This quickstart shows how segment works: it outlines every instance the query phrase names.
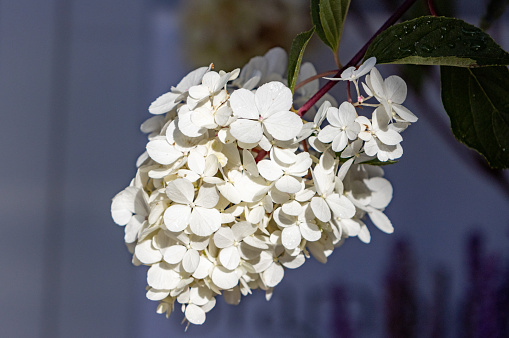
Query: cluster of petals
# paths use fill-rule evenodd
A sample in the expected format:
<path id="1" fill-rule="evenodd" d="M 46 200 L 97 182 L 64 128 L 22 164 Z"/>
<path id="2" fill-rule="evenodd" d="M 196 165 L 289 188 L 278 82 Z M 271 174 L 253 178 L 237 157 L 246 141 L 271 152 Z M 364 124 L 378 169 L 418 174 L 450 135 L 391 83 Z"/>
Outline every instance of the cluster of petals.
<path id="1" fill-rule="evenodd" d="M 252 60 L 241 70 L 215 72 L 211 67 L 200 68 L 190 73 L 175 87 L 155 101 L 148 110 L 155 115 L 142 124 L 142 131 L 149 134 L 145 153 L 139 158 L 136 176 L 127 187 L 113 198 L 111 209 L 113 221 L 125 227 L 125 241 L 133 257 L 133 264 L 150 266 L 147 273 L 147 298 L 159 302 L 157 312 L 169 316 L 178 302 L 188 323 L 203 324 L 216 303 L 216 297 L 221 296 L 230 304 L 236 304 L 255 289 L 264 290 L 268 300 L 288 269 L 298 268 L 312 256 L 325 264 L 329 255 L 349 237 L 357 237 L 367 244 L 370 240 L 370 233 L 365 222 L 368 218 L 380 230 L 390 234 L 394 228 L 384 212 L 392 197 L 392 186 L 383 176 L 383 170 L 375 164 L 401 157 L 401 133 L 413 119 L 401 105 L 406 95 L 398 81 L 380 80 L 373 61 L 358 70 L 352 69 L 344 76 L 355 82 L 370 71 L 364 86 L 369 96 L 378 101 L 370 118 L 356 113 L 362 102 L 344 102 L 337 108 L 335 101 L 326 100 L 318 104 L 310 122 L 296 114 L 296 98 L 308 95 L 306 91 L 293 94 L 285 84 L 286 53 L 277 48 Z M 314 68 L 304 67 L 307 72 L 315 73 Z"/>

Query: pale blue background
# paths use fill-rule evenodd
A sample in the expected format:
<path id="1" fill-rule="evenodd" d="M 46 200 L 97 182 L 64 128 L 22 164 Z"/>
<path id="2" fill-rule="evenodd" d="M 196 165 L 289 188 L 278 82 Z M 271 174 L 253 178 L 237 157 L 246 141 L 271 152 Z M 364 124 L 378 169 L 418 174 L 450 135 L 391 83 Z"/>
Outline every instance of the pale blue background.
<path id="1" fill-rule="evenodd" d="M 180 42 L 177 22 L 177 1 L 123 0 L 82 1 L 78 0 L 0 0 L 0 152 L 2 160 L 0 182 L 0 213 L 2 220 L 0 242 L 0 337 L 184 337 L 180 309 L 168 320 L 155 313 L 156 303 L 145 299 L 145 269 L 133 267 L 123 241 L 123 230 L 112 223 L 109 210 L 111 198 L 128 184 L 135 171 L 135 158 L 143 151 L 145 140 L 138 125 L 149 116 L 147 108 L 151 101 L 174 85 L 190 70 L 179 53 Z M 371 226 L 372 242 L 368 246 L 353 238 L 334 253 L 325 266 L 312 259 L 297 271 L 288 271 L 268 304 L 261 293 L 245 298 L 238 307 L 227 306 L 220 300 L 203 327 L 191 327 L 184 336 L 314 337 L 331 335 L 331 290 L 336 284 L 345 287 L 352 301 L 349 308 L 360 336 L 371 337 L 381 334 L 383 301 L 382 292 L 384 271 L 392 259 L 390 250 L 398 238 L 411 240 L 419 264 L 418 279 L 423 305 L 430 302 L 431 273 L 440 265 L 450 268 L 451 307 L 464 287 L 464 252 L 466 235 L 473 229 L 483 229 L 489 249 L 507 256 L 509 225 L 508 199 L 499 188 L 462 162 L 431 126 L 437 122 L 409 99 L 408 106 L 422 119 L 404 134 L 404 156 L 399 164 L 386 169 L 386 174 L 394 186 L 394 198 L 387 212 L 396 229 L 395 235 L 385 235 Z M 369 38 L 370 30 L 350 20 L 346 28 L 344 60 L 348 58 Z M 460 15 L 469 20 L 482 11 L 478 0 L 462 4 Z M 387 16 L 379 7 L 370 5 L 367 14 L 375 29 Z M 509 49 L 508 26 L 497 25 L 493 33 L 498 42 Z M 441 112 L 438 85 L 425 87 L 430 104 Z M 381 67 L 381 72 L 388 76 L 392 70 Z"/>

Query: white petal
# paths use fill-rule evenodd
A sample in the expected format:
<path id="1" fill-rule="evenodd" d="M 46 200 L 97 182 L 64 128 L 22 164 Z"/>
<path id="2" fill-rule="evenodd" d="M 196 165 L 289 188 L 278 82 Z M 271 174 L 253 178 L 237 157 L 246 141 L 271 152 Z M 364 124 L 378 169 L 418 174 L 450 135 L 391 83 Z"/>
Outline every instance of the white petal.
<path id="1" fill-rule="evenodd" d="M 262 221 L 264 214 L 265 216 L 265 209 L 262 205 L 256 206 L 258 207 L 253 208 L 247 212 L 246 217 L 246 221 L 247 221 L 253 224 L 257 224 Z"/>
<path id="2" fill-rule="evenodd" d="M 126 243 L 131 243 L 135 242 L 138 238 L 138 234 L 145 223 L 145 221 L 146 217 L 141 215 L 133 215 L 129 221 L 126 225 L 125 230 L 125 234 L 124 239 Z"/>
<path id="3" fill-rule="evenodd" d="M 280 82 L 274 81 L 263 85 L 256 91 L 255 96 L 255 102 L 257 107 L 260 114 L 263 118 L 267 118 L 273 114 L 282 111 L 286 111 L 290 109 L 292 104 L 292 94 L 290 89 Z"/>
<path id="4" fill-rule="evenodd" d="M 189 300 L 192 303 L 197 305 L 202 306 L 206 304 L 213 298 L 213 294 L 211 290 L 207 287 L 199 287 L 195 286 L 190 289 L 190 293 Z"/>
<path id="5" fill-rule="evenodd" d="M 393 106 L 392 106 L 395 112 L 403 119 L 408 122 L 416 122 L 418 119 L 412 112 L 405 107 L 397 104 L 393 104 Z"/>
<path id="6" fill-rule="evenodd" d="M 221 224 L 221 216 L 218 210 L 214 209 L 210 209 L 199 207 L 193 209 L 189 222 L 191 231 L 195 234 L 199 236 L 208 236 L 212 234 L 220 228 Z"/>
<path id="7" fill-rule="evenodd" d="M 388 180 L 381 177 L 374 177 L 370 179 L 365 181 L 366 186 L 372 191 L 370 205 L 378 209 L 383 209 L 388 205 L 392 198 L 393 191 L 391 183 Z"/>
<path id="8" fill-rule="evenodd" d="M 239 278 L 236 271 L 231 271 L 221 266 L 214 267 L 214 269 L 211 276 L 212 280 L 219 288 L 224 289 L 230 289 L 234 287 L 238 284 Z"/>
<path id="9" fill-rule="evenodd" d="M 195 202 L 196 205 L 206 208 L 212 208 L 216 206 L 219 200 L 219 195 L 215 186 L 210 184 L 203 184 L 200 188 L 197 196 Z"/>
<path id="10" fill-rule="evenodd" d="M 361 227 L 361 229 L 358 235 L 358 238 L 363 242 L 367 244 L 368 243 L 370 243 L 371 238 L 370 233 L 366 225 L 362 224 Z"/>
<path id="11" fill-rule="evenodd" d="M 255 176 L 255 177 L 259 176 L 259 174 L 255 159 L 252 154 L 249 150 L 243 149 L 243 165 L 246 171 L 251 175 Z"/>
<path id="12" fill-rule="evenodd" d="M 319 228 L 316 224 L 312 223 L 307 223 L 305 222 L 300 224 L 300 230 L 302 237 L 311 242 L 317 241 L 321 238 L 321 234 L 322 234 Z"/>
<path id="13" fill-rule="evenodd" d="M 248 222 L 244 221 L 243 222 L 239 222 L 234 224 L 231 228 L 232 231 L 235 239 L 239 242 L 246 237 L 256 232 L 257 228 L 256 226 Z"/>
<path id="14" fill-rule="evenodd" d="M 200 258 L 199 254 L 196 250 L 190 249 L 192 250 L 187 250 L 182 260 L 182 265 L 185 271 L 189 273 L 193 273 L 197 268 L 199 264 Z"/>
<path id="15" fill-rule="evenodd" d="M 161 262 L 155 264 L 150 267 L 147 273 L 147 281 L 148 285 L 156 289 L 163 290 L 170 290 L 175 288 L 179 283 L 181 279 L 179 273 L 173 270 L 172 266 L 165 262 Z"/>
<path id="16" fill-rule="evenodd" d="M 162 255 L 160 251 L 156 249 L 152 246 L 152 240 L 148 239 L 138 243 L 135 248 L 134 254 L 135 254 L 137 259 L 144 264 L 153 264 L 161 261 Z"/>
<path id="17" fill-rule="evenodd" d="M 339 109 L 335 107 L 331 107 L 327 109 L 326 117 L 327 115 L 327 121 L 333 126 L 339 128 L 343 127 L 344 125 L 341 120 L 340 115 L 340 109 Z"/>
<path id="18" fill-rule="evenodd" d="M 182 261 L 183 258 L 187 251 L 188 251 L 186 247 L 182 245 L 174 245 L 167 248 L 164 252 L 164 260 L 169 263 L 172 264 L 176 264 Z"/>
<path id="19" fill-rule="evenodd" d="M 283 228 L 291 226 L 295 224 L 296 220 L 295 216 L 291 216 L 286 214 L 282 211 L 282 208 L 278 208 L 274 211 L 273 216 L 274 221 L 279 225 L 277 226 L 279 226 Z"/>
<path id="20" fill-rule="evenodd" d="M 323 198 L 319 197 L 312 197 L 310 205 L 315 217 L 324 222 L 328 222 L 331 218 L 331 212 L 329 207 Z"/>
<path id="21" fill-rule="evenodd" d="M 187 164 L 190 170 L 191 170 L 200 175 L 203 174 L 205 167 L 205 159 L 199 152 L 195 151 L 191 151 L 188 156 L 187 160 Z"/>
<path id="22" fill-rule="evenodd" d="M 345 219 L 352 218 L 355 214 L 356 209 L 352 202 L 345 196 L 336 194 L 328 195 L 326 199 L 327 204 L 330 208 L 333 213 L 338 216 Z"/>
<path id="23" fill-rule="evenodd" d="M 339 132 L 341 133 L 337 134 L 333 140 L 332 144 L 332 148 L 335 152 L 339 152 L 343 150 L 346 146 L 348 143 L 348 138 L 346 132 Z"/>
<path id="24" fill-rule="evenodd" d="M 291 250 L 295 248 L 300 244 L 301 240 L 301 235 L 300 230 L 298 226 L 289 226 L 291 227 L 287 227 L 282 230 L 281 238 L 283 246 L 287 249 Z"/>
<path id="25" fill-rule="evenodd" d="M 235 204 L 237 204 L 241 202 L 241 196 L 238 190 L 230 183 L 223 183 L 225 184 L 220 184 L 216 185 L 217 188 L 222 195 L 229 201 Z"/>
<path id="26" fill-rule="evenodd" d="M 193 202 L 194 198 L 194 188 L 193 184 L 189 181 L 185 179 L 177 179 L 170 182 L 166 189 L 166 193 L 169 198 L 173 201 L 182 204 L 189 204 Z"/>
<path id="27" fill-rule="evenodd" d="M 180 94 L 169 92 L 160 96 L 153 102 L 151 104 L 148 109 L 151 114 L 157 115 L 164 114 L 168 112 L 174 108 L 178 103 L 175 103 L 175 98 L 176 100 L 179 95 Z"/>
<path id="28" fill-rule="evenodd" d="M 190 304 L 186 306 L 185 315 L 186 319 L 191 323 L 196 325 L 200 325 L 204 323 L 206 318 L 206 315 L 204 310 L 200 307 L 194 304 Z"/>
<path id="29" fill-rule="evenodd" d="M 219 248 L 224 248 L 232 246 L 235 240 L 235 237 L 233 232 L 231 228 L 227 227 L 221 227 L 214 235 L 214 241 L 215 245 Z"/>
<path id="30" fill-rule="evenodd" d="M 292 139 L 298 135 L 302 128 L 303 124 L 302 119 L 296 114 L 292 112 L 288 111 L 281 111 L 276 113 L 275 113 L 268 118 L 263 120 L 263 124 L 266 129 L 271 136 L 278 140 L 284 141 Z"/>
<path id="31" fill-rule="evenodd" d="M 287 165 L 290 165 L 296 162 L 297 157 L 294 150 L 292 149 L 281 148 L 277 147 L 273 147 L 271 150 L 271 157 Z"/>
<path id="32" fill-rule="evenodd" d="M 376 135 L 381 142 L 387 145 L 396 145 L 403 141 L 403 139 L 401 135 L 396 131 L 391 129 L 389 129 L 385 131 L 380 130 L 376 132 Z"/>
<path id="33" fill-rule="evenodd" d="M 152 159 L 158 163 L 165 165 L 170 164 L 174 162 L 179 159 L 183 154 L 173 146 L 168 143 L 165 139 L 156 139 L 149 142 L 146 147 L 147 152 Z"/>
<path id="34" fill-rule="evenodd" d="M 189 206 L 185 205 L 178 204 L 174 204 L 165 210 L 163 217 L 164 223 L 167 229 L 173 232 L 177 232 L 181 231 L 185 229 L 189 223 L 191 213 L 191 209 Z"/>
<path id="35" fill-rule="evenodd" d="M 286 252 L 279 258 L 279 262 L 285 267 L 288 268 L 293 269 L 297 268 L 301 266 L 305 263 L 305 257 L 302 253 L 296 256 L 291 256 L 286 253 Z"/>
<path id="36" fill-rule="evenodd" d="M 284 276 L 284 269 L 280 264 L 274 263 L 262 273 L 263 280 L 268 287 L 275 287 L 281 281 Z"/>
<path id="37" fill-rule="evenodd" d="M 247 119 L 258 120 L 259 116 L 259 113 L 255 103 L 255 94 L 248 90 L 242 88 L 237 90 L 232 93 L 229 101 L 234 115 L 241 118 Z"/>
<path id="38" fill-rule="evenodd" d="M 386 93 L 387 97 L 386 98 L 397 104 L 401 104 L 405 101 L 407 94 L 407 87 L 405 81 L 399 76 L 394 75 L 388 77 L 384 82 L 386 89 Z"/>
<path id="39" fill-rule="evenodd" d="M 284 175 L 277 180 L 275 185 L 277 189 L 283 192 L 289 193 L 292 194 L 296 193 L 301 190 L 301 181 L 298 179 L 290 175 Z"/>
<path id="40" fill-rule="evenodd" d="M 248 143 L 256 143 L 260 141 L 263 134 L 262 127 L 259 121 L 244 119 L 241 118 L 233 122 L 230 126 L 230 131 L 231 135 L 241 142 Z"/>
<path id="41" fill-rule="evenodd" d="M 170 291 L 168 290 L 159 290 L 151 288 L 147 291 L 146 295 L 147 299 L 154 301 L 159 301 L 165 298 L 169 295 Z"/>
<path id="42" fill-rule="evenodd" d="M 192 276 L 197 279 L 202 279 L 208 277 L 211 270 L 214 265 L 209 259 L 202 255 L 200 258 L 199 263 L 197 268 L 194 272 Z"/>
<path id="43" fill-rule="evenodd" d="M 291 200 L 288 202 L 283 204 L 282 206 L 282 210 L 285 214 L 293 216 L 298 216 L 302 211 L 302 207 L 300 203 L 295 200 Z"/>
<path id="44" fill-rule="evenodd" d="M 240 262 L 240 256 L 237 247 L 231 246 L 221 250 L 219 254 L 219 260 L 223 266 L 229 270 L 233 270 L 237 268 Z"/>
<path id="45" fill-rule="evenodd" d="M 376 209 L 372 209 L 368 214 L 371 220 L 379 229 L 388 234 L 393 233 L 394 229 L 388 217 L 382 212 Z"/>
<path id="46" fill-rule="evenodd" d="M 283 175 L 283 171 L 274 161 L 270 160 L 261 160 L 258 164 L 258 169 L 261 176 L 266 179 L 270 181 L 274 181 L 278 179 Z"/>

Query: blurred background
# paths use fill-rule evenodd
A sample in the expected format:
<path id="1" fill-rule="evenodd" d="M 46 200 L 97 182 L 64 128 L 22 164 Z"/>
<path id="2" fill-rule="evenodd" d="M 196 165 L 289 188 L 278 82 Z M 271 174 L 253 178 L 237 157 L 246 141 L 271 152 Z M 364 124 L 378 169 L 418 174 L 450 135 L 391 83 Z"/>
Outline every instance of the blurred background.
<path id="1" fill-rule="evenodd" d="M 394 235 L 385 235 L 371 225 L 372 242 L 367 245 L 353 237 L 331 255 L 326 266 L 311 258 L 298 270 L 288 270 L 269 303 L 261 291 L 243 299 L 236 308 L 219 300 L 203 326 L 184 328 L 179 307 L 169 319 L 155 313 L 157 303 L 145 299 L 146 267 L 134 267 L 123 240 L 123 229 L 110 220 L 111 197 L 128 185 L 135 172 L 135 159 L 144 150 L 146 139 L 139 130 L 140 123 L 150 116 L 146 107 L 194 68 L 214 62 L 217 69 L 230 70 L 280 44 L 287 50 L 295 34 L 310 27 L 307 1 L 291 0 L 228 1 L 114 0 L 0 0 L 0 152 L 2 156 L 0 210 L 2 220 L 0 242 L 0 337 L 400 337 L 509 337 L 509 191 L 507 173 L 489 172 L 476 155 L 456 144 L 448 129 L 448 120 L 441 107 L 437 68 L 427 67 L 400 68 L 381 66 L 382 75 L 400 74 L 414 87 L 407 105 L 421 119 L 404 133 L 404 155 L 397 165 L 387 167 L 385 171 L 394 188 L 394 197 L 386 212 L 396 229 Z M 400 3 L 396 0 L 353 0 L 339 55 L 345 64 Z M 438 14 L 451 14 L 477 25 L 486 10 L 487 1 L 472 0 L 455 7 L 452 1 L 436 1 Z M 309 47 L 304 59 L 313 61 L 319 72 L 334 69 L 332 55 L 315 40 Z M 509 50 L 509 17 L 506 13 L 488 31 L 500 45 Z M 340 84 L 332 92 L 339 101 L 346 96 Z M 421 2 L 413 8 L 414 13 L 426 14 Z"/>

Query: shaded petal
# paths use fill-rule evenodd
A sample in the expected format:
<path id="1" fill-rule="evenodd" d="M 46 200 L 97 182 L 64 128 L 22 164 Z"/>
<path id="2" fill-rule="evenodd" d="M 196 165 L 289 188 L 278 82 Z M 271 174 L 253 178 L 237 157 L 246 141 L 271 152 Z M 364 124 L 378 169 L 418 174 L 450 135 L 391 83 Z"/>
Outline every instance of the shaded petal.
<path id="1" fill-rule="evenodd" d="M 164 260 L 169 263 L 172 264 L 176 264 L 182 261 L 183 258 L 187 251 L 188 251 L 186 247 L 182 245 L 174 245 L 167 248 L 164 252 Z"/>
<path id="2" fill-rule="evenodd" d="M 211 276 L 212 280 L 219 288 L 224 289 L 230 289 L 234 287 L 238 284 L 239 278 L 236 271 L 231 271 L 221 266 L 216 266 L 213 271 Z"/>
<path id="3" fill-rule="evenodd" d="M 312 197 L 310 205 L 313 212 L 316 217 L 317 218 L 323 222 L 328 222 L 331 218 L 331 212 L 329 207 L 323 198 L 319 197 Z"/>
<path id="4" fill-rule="evenodd" d="M 275 287 L 281 281 L 284 276 L 284 269 L 281 265 L 276 263 L 271 263 L 273 264 L 262 273 L 263 280 L 268 287 Z"/>
<path id="5" fill-rule="evenodd" d="M 227 227 L 221 227 L 214 235 L 214 244 L 219 248 L 224 248 L 232 246 L 235 240 L 235 236 L 231 228 Z"/>
<path id="6" fill-rule="evenodd" d="M 189 181 L 185 179 L 177 179 L 170 182 L 166 189 L 166 193 L 169 199 L 175 202 L 182 204 L 189 204 L 193 202 L 194 198 L 194 188 L 193 184 Z"/>
<path id="7" fill-rule="evenodd" d="M 304 238 L 308 241 L 312 242 L 317 241 L 321 238 L 321 234 L 322 234 L 320 229 L 316 224 L 312 223 L 302 223 L 298 226 L 300 227 L 300 232 L 303 238 Z"/>
<path id="8" fill-rule="evenodd" d="M 230 131 L 231 135 L 241 142 L 248 143 L 256 143 L 260 141 L 262 137 L 263 133 L 262 127 L 258 120 L 251 120 L 240 118 L 232 123 L 230 126 Z"/>
<path id="9" fill-rule="evenodd" d="M 355 215 L 356 209 L 352 202 L 345 196 L 336 194 L 331 195 L 327 196 L 326 201 L 328 205 L 334 214 L 342 218 L 346 219 L 351 218 Z"/>
<path id="10" fill-rule="evenodd" d="M 195 250 L 190 249 L 192 250 L 187 250 L 182 260 L 182 265 L 185 271 L 189 273 L 193 273 L 197 268 L 199 264 L 200 258 L 200 257 L 199 253 Z"/>

